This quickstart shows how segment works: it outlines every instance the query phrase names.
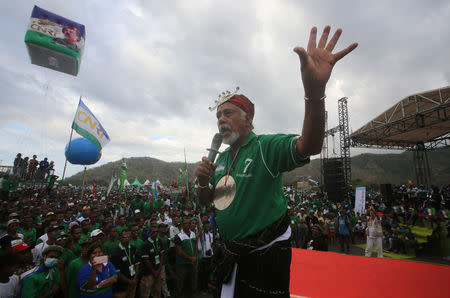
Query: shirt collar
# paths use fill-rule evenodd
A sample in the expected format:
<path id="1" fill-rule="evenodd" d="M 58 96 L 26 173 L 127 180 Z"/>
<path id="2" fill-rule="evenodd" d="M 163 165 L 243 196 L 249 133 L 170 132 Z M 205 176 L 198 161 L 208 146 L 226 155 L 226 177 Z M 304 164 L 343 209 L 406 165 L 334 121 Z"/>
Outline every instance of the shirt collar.
<path id="1" fill-rule="evenodd" d="M 119 248 L 123 250 L 125 250 L 125 247 L 121 244 L 123 243 L 119 242 Z M 130 245 L 129 243 L 127 248 L 130 249 Z"/>
<path id="2" fill-rule="evenodd" d="M 251 131 L 243 143 L 240 147 L 244 147 L 251 143 L 253 140 L 257 138 L 256 134 L 252 131 Z M 231 147 L 230 145 L 225 151 L 229 151 Z"/>

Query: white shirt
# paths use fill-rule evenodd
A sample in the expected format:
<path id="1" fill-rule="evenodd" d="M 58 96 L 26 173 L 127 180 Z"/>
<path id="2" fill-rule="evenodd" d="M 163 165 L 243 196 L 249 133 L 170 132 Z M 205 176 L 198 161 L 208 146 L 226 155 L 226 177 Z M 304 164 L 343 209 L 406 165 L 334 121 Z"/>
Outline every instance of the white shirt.
<path id="1" fill-rule="evenodd" d="M 16 296 L 19 284 L 19 276 L 14 274 L 15 275 L 10 276 L 9 278 L 9 282 L 7 283 L 0 283 L 0 297 L 11 298 Z"/>

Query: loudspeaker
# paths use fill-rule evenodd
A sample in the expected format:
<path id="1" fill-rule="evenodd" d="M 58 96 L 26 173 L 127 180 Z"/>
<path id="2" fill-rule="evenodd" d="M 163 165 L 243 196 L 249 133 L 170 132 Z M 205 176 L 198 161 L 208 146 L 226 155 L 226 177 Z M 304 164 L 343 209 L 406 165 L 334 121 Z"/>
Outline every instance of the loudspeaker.
<path id="1" fill-rule="evenodd" d="M 324 180 L 325 188 L 327 192 L 329 201 L 340 202 L 346 197 L 346 188 L 345 184 L 343 167 L 343 163 L 341 158 L 334 158 L 330 159 L 325 159 L 323 164 L 324 170 Z"/>

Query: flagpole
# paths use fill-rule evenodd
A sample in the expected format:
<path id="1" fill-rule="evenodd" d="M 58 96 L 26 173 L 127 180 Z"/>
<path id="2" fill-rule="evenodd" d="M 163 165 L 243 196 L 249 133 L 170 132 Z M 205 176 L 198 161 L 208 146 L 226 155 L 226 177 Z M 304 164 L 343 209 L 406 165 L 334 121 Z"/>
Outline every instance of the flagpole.
<path id="1" fill-rule="evenodd" d="M 186 180 L 187 196 L 188 195 L 187 199 L 189 200 L 190 198 L 189 181 L 188 169 L 187 166 L 186 157 L 185 146 L 184 148 L 184 155 L 185 159 L 186 175 L 187 179 Z"/>
<path id="2" fill-rule="evenodd" d="M 85 181 L 87 168 L 85 165 L 83 179 L 82 191 L 81 196 L 81 200 L 83 200 L 84 191 L 85 185 Z"/>
<path id="3" fill-rule="evenodd" d="M 65 175 L 67 164 L 68 159 L 67 156 L 68 156 L 70 152 L 71 142 L 73 134 L 73 123 L 75 120 L 76 115 L 75 113 L 74 119 L 71 126 L 71 132 L 68 147 L 67 153 L 65 161 L 65 164 L 61 181 L 62 182 L 64 181 Z M 81 101 L 81 94 L 80 97 L 79 101 Z"/>
<path id="4" fill-rule="evenodd" d="M 67 164 L 68 158 L 70 151 L 71 142 L 73 134 L 73 129 L 72 127 L 71 131 L 68 147 L 67 153 L 66 156 L 64 168 L 61 182 L 65 181 L 64 180 Z"/>

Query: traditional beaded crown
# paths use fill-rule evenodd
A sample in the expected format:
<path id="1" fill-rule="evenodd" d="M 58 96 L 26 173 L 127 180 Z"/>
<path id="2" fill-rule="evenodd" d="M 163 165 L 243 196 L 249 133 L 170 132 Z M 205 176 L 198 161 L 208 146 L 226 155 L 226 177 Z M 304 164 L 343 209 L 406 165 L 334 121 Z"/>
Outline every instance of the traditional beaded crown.
<path id="1" fill-rule="evenodd" d="M 232 92 L 227 90 L 228 91 L 222 92 L 223 93 L 219 94 L 218 99 L 214 101 L 214 105 L 215 106 L 207 108 L 211 111 L 214 111 L 219 106 L 230 99 L 232 97 L 235 95 L 236 95 L 240 88 L 238 87 L 236 87 L 235 91 Z"/>

